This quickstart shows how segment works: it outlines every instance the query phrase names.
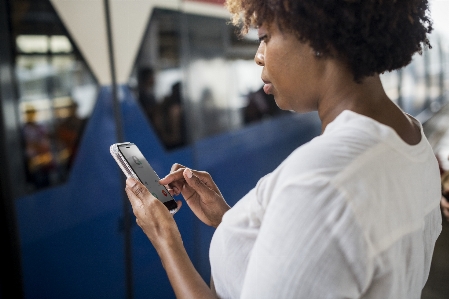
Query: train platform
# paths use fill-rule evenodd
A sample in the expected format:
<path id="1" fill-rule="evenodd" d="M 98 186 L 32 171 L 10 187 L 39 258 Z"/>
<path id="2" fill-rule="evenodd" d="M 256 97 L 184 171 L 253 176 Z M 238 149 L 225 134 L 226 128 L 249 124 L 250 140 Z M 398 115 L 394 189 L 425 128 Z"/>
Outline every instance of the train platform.
<path id="1" fill-rule="evenodd" d="M 257 30 L 252 30 L 243 38 L 238 38 L 222 0 L 72 1 L 50 0 L 0 0 L 0 160 L 0 229 L 3 233 L 2 275 L 0 281 L 0 298 L 176 298 L 156 251 L 134 220 L 124 189 L 124 176 L 109 152 L 111 144 L 124 141 L 135 142 L 159 176 L 166 176 L 174 162 L 209 172 L 231 207 L 256 185 L 259 179 L 275 169 L 292 151 L 321 134 L 321 123 L 316 112 L 299 115 L 278 109 L 273 97 L 263 92 L 260 66 L 253 61 L 259 45 Z M 449 28 L 448 21 L 449 0 L 431 0 L 434 32 L 428 36 L 433 48 L 423 47 L 421 55 L 415 55 L 410 64 L 398 71 L 384 73 L 381 78 L 387 95 L 404 110 L 422 123 L 427 137 L 444 168 L 449 170 L 449 107 L 449 97 L 443 98 L 449 91 Z M 193 264 L 205 281 L 210 281 L 209 247 L 214 229 L 202 224 L 187 207 L 175 215 L 184 243 Z M 443 221 L 443 230 L 437 242 L 429 279 L 422 294 L 422 299 L 449 298 L 449 222 Z"/>

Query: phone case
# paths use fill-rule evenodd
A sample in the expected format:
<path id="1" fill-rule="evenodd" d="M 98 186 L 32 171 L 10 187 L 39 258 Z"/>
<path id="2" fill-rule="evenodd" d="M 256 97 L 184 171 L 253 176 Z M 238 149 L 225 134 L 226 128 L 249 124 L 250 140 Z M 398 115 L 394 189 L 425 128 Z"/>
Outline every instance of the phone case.
<path id="1" fill-rule="evenodd" d="M 127 178 L 131 177 L 139 181 L 141 181 L 140 180 L 126 160 L 121 153 L 118 148 L 119 145 L 125 145 L 132 144 L 129 142 L 123 142 L 125 143 L 120 143 L 112 144 L 110 147 L 110 152 L 113 157 Z M 168 211 L 172 214 L 172 215 L 176 213 L 178 209 L 176 208 L 177 209 L 172 209 Z"/>
<path id="2" fill-rule="evenodd" d="M 110 152 L 113 157 L 127 178 L 131 177 L 135 179 L 140 181 L 138 177 L 120 152 L 118 148 L 118 145 L 126 145 L 130 144 L 130 142 L 127 142 L 123 143 L 117 143 L 110 146 Z"/>

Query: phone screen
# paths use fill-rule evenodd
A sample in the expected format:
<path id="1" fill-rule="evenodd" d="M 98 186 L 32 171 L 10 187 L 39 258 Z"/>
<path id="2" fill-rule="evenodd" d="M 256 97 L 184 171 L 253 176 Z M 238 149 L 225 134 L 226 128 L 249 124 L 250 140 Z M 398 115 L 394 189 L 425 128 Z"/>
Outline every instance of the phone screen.
<path id="1" fill-rule="evenodd" d="M 118 148 L 121 153 L 140 180 L 147 188 L 152 194 L 155 197 L 165 204 L 170 210 L 175 209 L 177 205 L 173 198 L 164 186 L 159 184 L 160 179 L 156 173 L 140 151 L 136 145 L 131 143 L 130 144 L 119 145 Z"/>

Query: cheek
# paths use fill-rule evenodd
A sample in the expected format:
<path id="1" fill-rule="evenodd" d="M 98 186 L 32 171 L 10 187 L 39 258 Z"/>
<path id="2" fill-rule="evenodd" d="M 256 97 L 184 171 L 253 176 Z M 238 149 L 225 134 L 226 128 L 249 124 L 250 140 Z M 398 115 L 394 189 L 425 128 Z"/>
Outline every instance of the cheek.
<path id="1" fill-rule="evenodd" d="M 314 109 L 313 103 L 309 102 L 313 97 L 314 75 L 310 72 L 313 61 L 303 56 L 289 53 L 277 48 L 275 52 L 268 49 L 265 53 L 265 70 L 275 90 L 274 94 L 277 105 L 284 110 L 307 111 Z"/>

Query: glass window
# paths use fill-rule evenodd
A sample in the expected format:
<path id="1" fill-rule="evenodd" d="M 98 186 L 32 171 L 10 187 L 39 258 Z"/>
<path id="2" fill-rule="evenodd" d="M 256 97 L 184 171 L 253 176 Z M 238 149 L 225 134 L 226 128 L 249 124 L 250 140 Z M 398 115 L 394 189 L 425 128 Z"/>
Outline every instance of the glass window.
<path id="1" fill-rule="evenodd" d="M 262 68 L 253 61 L 258 45 L 257 31 L 253 31 L 241 39 L 237 38 L 235 27 L 229 24 L 227 19 L 202 16 L 158 9 L 155 9 L 148 26 L 130 83 L 142 107 L 166 148 L 172 149 L 209 136 L 240 128 L 248 124 L 284 113 L 276 105 L 272 96 L 267 96 L 261 89 L 263 84 L 260 78 Z"/>
<path id="2" fill-rule="evenodd" d="M 252 31 L 243 38 L 238 38 L 235 27 L 229 24 L 228 20 L 194 15 L 184 15 L 185 21 L 184 27 L 186 32 L 182 35 L 188 58 L 184 61 L 186 78 L 185 87 L 185 95 L 189 102 L 188 109 L 189 131 L 191 140 L 197 140 L 209 136 L 241 128 L 246 125 L 288 112 L 283 111 L 278 108 L 272 96 L 267 96 L 262 89 L 261 73 L 262 68 L 254 62 L 254 56 L 259 45 L 256 30 Z"/>
<path id="3" fill-rule="evenodd" d="M 181 65 L 181 45 L 180 16 L 178 12 L 155 9 L 152 16 L 143 41 L 131 79 L 130 84 L 141 107 L 148 118 L 160 139 L 167 149 L 173 149 L 187 144 L 187 139 L 184 102 L 183 97 L 183 84 Z"/>
<path id="4" fill-rule="evenodd" d="M 448 69 L 447 62 L 445 58 L 449 54 L 448 47 L 438 35 L 432 35 L 430 41 L 432 45 L 432 49 L 424 49 L 422 54 L 415 54 L 410 64 L 399 70 L 382 74 L 381 77 L 387 95 L 409 114 L 416 116 L 425 111 L 435 112 L 439 110 L 447 99 L 443 96 L 448 89 L 448 77 L 447 79 Z"/>
<path id="5" fill-rule="evenodd" d="M 87 119 L 91 114 L 97 94 L 98 87 L 90 71 L 75 48 L 57 15 L 48 0 L 21 0 L 11 2 L 12 29 L 15 48 L 15 71 L 17 80 L 22 130 L 24 156 L 28 183 L 30 190 L 34 190 L 54 185 L 65 181 L 76 153 L 81 134 Z"/>

